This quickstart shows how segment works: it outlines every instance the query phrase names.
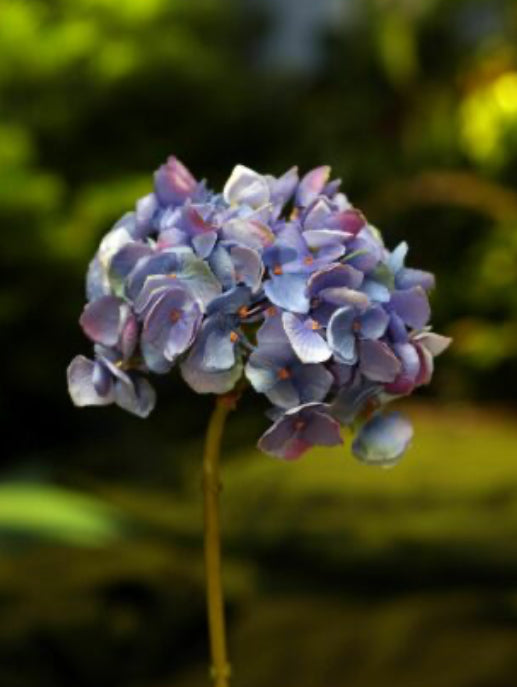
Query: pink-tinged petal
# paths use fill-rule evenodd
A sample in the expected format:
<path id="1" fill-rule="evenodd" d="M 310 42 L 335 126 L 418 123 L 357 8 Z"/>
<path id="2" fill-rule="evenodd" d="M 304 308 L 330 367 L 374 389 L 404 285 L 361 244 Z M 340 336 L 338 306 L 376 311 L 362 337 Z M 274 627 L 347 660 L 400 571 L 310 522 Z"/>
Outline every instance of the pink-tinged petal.
<path id="1" fill-rule="evenodd" d="M 360 370 L 364 376 L 373 381 L 386 383 L 393 382 L 402 369 L 402 364 L 387 344 L 377 340 L 365 340 L 360 342 L 359 347 L 359 352 Z"/>
<path id="2" fill-rule="evenodd" d="M 388 467 L 396 464 L 408 447 L 413 435 L 413 428 L 407 419 L 399 413 L 395 412 L 385 416 L 377 414 L 365 423 L 357 435 L 352 445 L 352 451 L 359 460 L 367 464 Z"/>
<path id="3" fill-rule="evenodd" d="M 422 346 L 434 357 L 438 356 L 446 350 L 452 342 L 451 338 L 432 332 L 424 332 L 414 337 L 414 340 L 418 342 Z"/>
<path id="4" fill-rule="evenodd" d="M 426 292 L 419 286 L 406 290 L 393 292 L 391 296 L 391 305 L 404 322 L 411 327 L 417 329 L 421 329 L 428 323 L 430 316 L 430 307 Z"/>
<path id="5" fill-rule="evenodd" d="M 320 166 L 307 173 L 301 180 L 296 193 L 296 204 L 302 207 L 306 207 L 312 203 L 322 192 L 329 179 L 331 170 L 330 166 Z"/>
<path id="6" fill-rule="evenodd" d="M 420 361 L 420 368 L 415 381 L 415 386 L 425 385 L 430 383 L 434 372 L 434 359 L 432 354 L 423 346 L 417 343 L 415 345 Z"/>
<path id="7" fill-rule="evenodd" d="M 411 343 L 403 343 L 401 344 L 394 344 L 393 348 L 402 365 L 402 370 L 396 379 L 385 387 L 386 392 L 397 395 L 403 395 L 411 393 L 415 387 L 417 378 L 420 371 L 420 358 L 415 346 Z"/>
<path id="8" fill-rule="evenodd" d="M 263 434 L 258 443 L 258 448 L 262 451 L 270 455 L 287 460 L 294 460 L 298 458 L 311 447 L 311 444 L 299 438 L 296 432 L 293 428 L 293 424 L 290 418 L 281 417 Z"/>
<path id="9" fill-rule="evenodd" d="M 283 313 L 282 320 L 285 332 L 296 354 L 301 361 L 305 363 L 318 363 L 326 361 L 332 356 L 332 352 L 321 334 L 318 330 L 318 325 L 314 322 L 315 328 L 311 327 L 312 320 L 303 320 L 292 313 Z"/>
<path id="10" fill-rule="evenodd" d="M 355 209 L 348 209 L 334 214 L 329 220 L 327 224 L 327 228 L 333 228 L 341 230 L 346 236 L 356 236 L 367 224 L 366 220 L 362 213 Z"/>
<path id="11" fill-rule="evenodd" d="M 171 156 L 155 173 L 154 177 L 155 187 L 155 192 L 158 199 L 163 205 L 170 205 L 183 202 L 194 193 L 197 187 L 197 182 L 188 169 L 175 157 Z"/>
<path id="12" fill-rule="evenodd" d="M 87 304 L 80 318 L 80 325 L 87 336 L 93 341 L 108 347 L 112 347 L 116 345 L 119 338 L 121 323 L 121 309 L 125 302 L 115 296 L 105 296 L 97 300 Z"/>
<path id="13" fill-rule="evenodd" d="M 225 223 L 222 229 L 222 235 L 224 239 L 261 251 L 265 248 L 272 245 L 275 240 L 275 236 L 271 230 L 264 224 L 256 220 L 252 220 L 236 218 Z"/>
<path id="14" fill-rule="evenodd" d="M 92 405 L 98 406 L 107 405 L 114 402 L 114 395 L 112 390 L 105 395 L 100 395 L 95 388 L 93 377 L 96 364 L 83 356 L 77 356 L 72 361 L 67 369 L 68 388 L 70 396 L 74 404 L 80 407 Z"/>
<path id="15" fill-rule="evenodd" d="M 232 172 L 223 190 L 223 196 L 225 201 L 231 206 L 244 204 L 254 208 L 258 208 L 269 202 L 270 194 L 268 183 L 265 177 L 250 169 L 242 165 L 237 165 Z"/>
<path id="16" fill-rule="evenodd" d="M 126 360 L 132 356 L 138 342 L 138 323 L 136 317 L 130 312 L 129 312 L 122 326 L 119 341 L 119 347 L 123 357 Z M 125 307 L 129 310 L 128 306 Z"/>

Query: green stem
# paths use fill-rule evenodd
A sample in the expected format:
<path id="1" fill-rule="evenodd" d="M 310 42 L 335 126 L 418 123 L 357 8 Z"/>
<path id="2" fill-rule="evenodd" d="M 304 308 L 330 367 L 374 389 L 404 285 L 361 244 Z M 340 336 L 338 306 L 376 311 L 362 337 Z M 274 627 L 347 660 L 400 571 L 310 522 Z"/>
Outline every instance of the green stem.
<path id="1" fill-rule="evenodd" d="M 219 493 L 221 489 L 219 474 L 219 461 L 221 442 L 226 418 L 235 405 L 235 396 L 218 396 L 207 430 L 203 464 L 204 522 L 205 573 L 206 577 L 207 606 L 211 659 L 211 676 L 215 687 L 229 687 L 230 673 L 230 666 L 227 655 L 223 594 L 221 576 L 220 522 L 219 511 Z"/>

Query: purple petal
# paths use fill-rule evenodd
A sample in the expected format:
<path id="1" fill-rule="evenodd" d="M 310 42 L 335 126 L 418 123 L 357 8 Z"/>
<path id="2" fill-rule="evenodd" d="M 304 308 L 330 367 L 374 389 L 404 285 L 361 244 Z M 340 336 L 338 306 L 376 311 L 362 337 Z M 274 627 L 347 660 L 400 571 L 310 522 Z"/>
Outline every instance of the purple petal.
<path id="1" fill-rule="evenodd" d="M 297 369 L 294 376 L 294 380 L 299 391 L 300 397 L 300 402 L 305 403 L 324 401 L 331 388 L 334 381 L 333 375 L 321 364 L 301 364 Z"/>
<path id="2" fill-rule="evenodd" d="M 242 365 L 239 360 L 231 369 L 223 371 L 207 371 L 201 367 L 198 352 L 191 352 L 186 359 L 182 362 L 180 367 L 182 375 L 187 384 L 197 393 L 206 393 L 223 394 L 232 390 L 242 374 Z"/>
<path id="3" fill-rule="evenodd" d="M 125 304 L 121 299 L 113 296 L 105 296 L 97 300 L 87 304 L 80 318 L 80 325 L 87 336 L 96 343 L 99 343 L 107 347 L 114 347 L 118 342 L 121 324 L 122 308 Z"/>
<path id="4" fill-rule="evenodd" d="M 158 208 L 158 203 L 155 193 L 151 193 L 139 199 L 136 203 L 135 217 L 136 221 L 136 231 L 134 235 L 135 238 L 145 238 L 152 230 L 152 220 Z"/>
<path id="5" fill-rule="evenodd" d="M 289 201 L 293 194 L 299 181 L 298 172 L 298 168 L 295 166 L 290 169 L 279 178 L 266 176 L 270 192 L 270 199 L 273 204 L 277 206 L 282 206 Z"/>
<path id="6" fill-rule="evenodd" d="M 410 289 L 418 285 L 426 291 L 432 290 L 435 286 L 435 278 L 433 274 L 429 272 L 410 268 L 403 268 L 396 274 L 395 282 L 397 289 L 404 290 Z"/>
<path id="7" fill-rule="evenodd" d="M 123 286 L 124 281 L 137 264 L 140 259 L 152 255 L 153 251 L 147 244 L 132 242 L 125 245 L 115 253 L 109 264 L 109 278 L 114 288 L 115 292 L 120 293 Z"/>
<path id="8" fill-rule="evenodd" d="M 300 433 L 300 438 L 304 441 L 313 446 L 335 446 L 343 443 L 341 436 L 339 423 L 334 419 L 325 413 L 314 410 L 311 414 L 306 426 Z"/>
<path id="9" fill-rule="evenodd" d="M 324 289 L 343 287 L 356 290 L 360 286 L 363 280 L 363 274 L 358 270 L 349 265 L 332 265 L 314 273 L 310 278 L 308 285 L 308 289 L 311 296 L 316 296 Z"/>
<path id="10" fill-rule="evenodd" d="M 373 381 L 388 383 L 393 381 L 401 371 L 402 367 L 401 363 L 387 344 L 376 340 L 365 340 L 360 342 L 359 347 L 360 370 L 364 376 Z"/>
<path id="11" fill-rule="evenodd" d="M 377 414 L 362 426 L 352 445 L 352 451 L 359 460 L 364 463 L 386 467 L 394 465 L 401 457 L 407 448 L 413 436 L 413 430 L 408 420 L 398 413 L 394 412 L 384 416 Z"/>
<path id="12" fill-rule="evenodd" d="M 154 408 L 156 401 L 156 395 L 154 390 L 148 380 L 140 376 L 134 375 L 131 379 L 130 385 L 120 380 L 116 382 L 115 389 L 115 402 L 123 409 L 141 418 L 146 418 Z"/>
<path id="13" fill-rule="evenodd" d="M 297 406 L 302 402 L 298 388 L 293 383 L 292 379 L 278 379 L 274 385 L 270 389 L 265 392 L 265 394 L 270 401 L 277 406 L 284 409 L 288 409 Z"/>
<path id="14" fill-rule="evenodd" d="M 93 381 L 93 376 L 95 367 L 95 363 L 82 356 L 76 356 L 69 365 L 67 372 L 68 386 L 69 393 L 74 404 L 79 407 L 91 405 L 108 405 L 114 401 L 114 395 L 112 390 L 105 395 L 101 395 L 96 390 Z"/>
<path id="15" fill-rule="evenodd" d="M 283 326 L 287 336 L 295 352 L 301 361 L 305 363 L 319 363 L 328 360 L 333 353 L 318 330 L 318 325 L 311 319 L 303 321 L 298 317 L 291 313 L 284 313 L 282 317 Z M 316 325 L 316 330 L 311 327 L 312 323 Z"/>
<path id="16" fill-rule="evenodd" d="M 235 278 L 238 283 L 240 282 L 245 284 L 251 288 L 254 293 L 260 288 L 263 275 L 264 269 L 260 255 L 256 250 L 245 246 L 235 246 L 230 249 L 230 254 L 235 267 Z"/>
<path id="17" fill-rule="evenodd" d="M 418 286 L 407 290 L 395 291 L 391 297 L 391 305 L 395 311 L 407 325 L 416 329 L 421 329 L 428 323 L 430 316 L 430 308 L 427 296 L 425 292 L 421 287 Z"/>
<path id="18" fill-rule="evenodd" d="M 332 209 L 328 199 L 324 198 L 319 198 L 308 210 L 303 220 L 303 226 L 305 230 L 312 230 L 324 228 L 328 228 L 328 222 L 332 216 Z"/>
<path id="19" fill-rule="evenodd" d="M 108 396 L 111 392 L 113 388 L 113 378 L 108 368 L 99 361 L 95 361 L 95 362 L 92 374 L 92 382 L 96 392 L 101 396 L 104 397 Z"/>

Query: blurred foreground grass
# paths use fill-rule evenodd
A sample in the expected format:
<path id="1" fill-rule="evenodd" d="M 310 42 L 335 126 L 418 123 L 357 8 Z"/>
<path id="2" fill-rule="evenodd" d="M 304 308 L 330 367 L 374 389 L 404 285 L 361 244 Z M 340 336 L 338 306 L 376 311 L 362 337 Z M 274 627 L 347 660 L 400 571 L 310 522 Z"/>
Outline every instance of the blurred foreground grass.
<path id="1" fill-rule="evenodd" d="M 385 471 L 359 465 L 344 450 L 316 451 L 294 466 L 251 452 L 224 458 L 225 579 L 230 607 L 230 636 L 237 687 L 373 687 L 396 684 L 401 687 L 501 687 L 514 684 L 517 656 L 517 427 L 514 417 L 461 408 L 412 407 L 417 432 L 412 450 L 396 469 Z M 148 687 L 200 687 L 206 684 L 200 474 L 193 466 L 190 482 L 182 494 L 117 485 L 95 486 L 89 499 L 54 489 L 5 485 L 0 491 L 0 529 L 4 545 L 0 554 L 0 684 L 12 687 L 56 687 L 73 684 Z M 19 496 L 26 519 L 15 517 Z M 76 531 L 78 546 L 62 546 L 73 540 Z M 97 546 L 88 545 L 97 531 Z"/>

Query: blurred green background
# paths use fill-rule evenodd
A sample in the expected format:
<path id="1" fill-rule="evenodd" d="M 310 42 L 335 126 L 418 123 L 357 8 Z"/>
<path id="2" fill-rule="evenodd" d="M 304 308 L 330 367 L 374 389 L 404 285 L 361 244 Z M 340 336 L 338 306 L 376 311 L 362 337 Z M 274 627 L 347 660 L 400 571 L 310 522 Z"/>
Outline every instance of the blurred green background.
<path id="1" fill-rule="evenodd" d="M 406 237 L 411 245 L 411 264 L 436 272 L 439 287 L 433 298 L 435 328 L 455 338 L 454 347 L 440 360 L 433 385 L 405 404 L 417 425 L 414 446 L 397 469 L 383 472 L 356 464 L 347 450 L 315 451 L 297 465 L 287 465 L 258 454 L 252 446 L 266 425 L 263 401 L 248 395 L 229 423 L 224 460 L 225 585 L 228 593 L 229 632 L 236 687 L 512 687 L 517 669 L 517 10 L 515 0 L 60 0 L 0 0 L 0 298 L 2 469 L 0 488 L 0 686 L 14 687 L 200 687 L 207 684 L 200 477 L 201 439 L 211 400 L 194 396 L 175 377 L 156 380 L 160 404 L 145 423 L 114 409 L 77 411 L 66 396 L 65 367 L 75 354 L 90 352 L 76 322 L 82 306 L 84 270 L 102 234 L 151 187 L 151 171 L 173 152 L 197 175 L 220 187 L 236 162 L 277 175 L 295 163 L 305 170 L 329 162 L 350 198 L 382 229 L 390 247 Z"/>

